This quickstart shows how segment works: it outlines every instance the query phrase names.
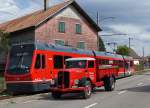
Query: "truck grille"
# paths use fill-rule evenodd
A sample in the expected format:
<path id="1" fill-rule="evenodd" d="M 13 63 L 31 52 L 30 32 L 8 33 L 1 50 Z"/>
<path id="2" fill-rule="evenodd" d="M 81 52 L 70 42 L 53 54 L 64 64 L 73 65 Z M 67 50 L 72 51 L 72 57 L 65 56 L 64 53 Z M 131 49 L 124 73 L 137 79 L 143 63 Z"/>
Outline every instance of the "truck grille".
<path id="1" fill-rule="evenodd" d="M 63 71 L 65 72 L 62 71 L 58 72 L 58 87 L 59 87 L 63 88 L 61 87 L 68 88 L 69 88 L 70 81 L 70 77 L 69 72 L 65 71 Z"/>

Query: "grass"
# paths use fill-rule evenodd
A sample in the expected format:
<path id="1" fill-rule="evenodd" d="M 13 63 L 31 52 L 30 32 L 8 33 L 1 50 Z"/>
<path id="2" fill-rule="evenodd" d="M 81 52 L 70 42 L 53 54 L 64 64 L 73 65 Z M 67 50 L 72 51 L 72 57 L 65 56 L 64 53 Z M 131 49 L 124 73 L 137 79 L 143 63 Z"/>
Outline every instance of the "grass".
<path id="1" fill-rule="evenodd" d="M 150 72 L 150 69 L 146 69 L 138 71 L 137 70 L 136 74 L 139 75 L 143 74 L 147 72 Z"/>
<path id="2" fill-rule="evenodd" d="M 5 88 L 6 90 L 5 81 L 4 77 L 1 77 L 0 75 L 0 91 L 4 90 Z"/>

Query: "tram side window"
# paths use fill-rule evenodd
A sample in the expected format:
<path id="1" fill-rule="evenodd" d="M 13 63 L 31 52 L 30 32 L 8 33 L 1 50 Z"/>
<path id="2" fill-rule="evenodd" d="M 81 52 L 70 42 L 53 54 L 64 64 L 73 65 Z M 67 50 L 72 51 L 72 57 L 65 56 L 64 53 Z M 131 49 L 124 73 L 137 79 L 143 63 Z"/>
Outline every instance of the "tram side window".
<path id="1" fill-rule="evenodd" d="M 102 65 L 102 60 L 101 59 L 97 60 L 99 61 L 99 65 Z"/>
<path id="2" fill-rule="evenodd" d="M 130 66 L 133 67 L 133 61 L 130 61 Z"/>
<path id="3" fill-rule="evenodd" d="M 109 60 L 105 59 L 103 59 L 102 62 L 103 65 L 108 65 L 109 64 Z"/>
<path id="4" fill-rule="evenodd" d="M 45 55 L 42 55 L 42 67 L 44 70 L 45 66 Z"/>
<path id="5" fill-rule="evenodd" d="M 102 61 L 102 65 L 105 65 L 105 60 L 103 59 Z"/>
<path id="6" fill-rule="evenodd" d="M 123 67 L 123 61 L 119 61 L 119 67 Z"/>
<path id="7" fill-rule="evenodd" d="M 54 58 L 54 67 L 55 69 L 59 69 L 63 68 L 63 56 L 55 55 Z"/>
<path id="8" fill-rule="evenodd" d="M 35 66 L 36 69 L 39 69 L 41 66 L 40 54 L 39 53 L 36 57 L 36 61 Z"/>

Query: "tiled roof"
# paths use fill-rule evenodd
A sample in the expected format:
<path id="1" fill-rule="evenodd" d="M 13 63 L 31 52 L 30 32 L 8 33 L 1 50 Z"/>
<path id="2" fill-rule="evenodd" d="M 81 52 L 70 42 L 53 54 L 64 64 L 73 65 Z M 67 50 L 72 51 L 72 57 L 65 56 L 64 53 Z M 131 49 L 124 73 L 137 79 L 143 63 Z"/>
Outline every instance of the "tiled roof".
<path id="1" fill-rule="evenodd" d="M 28 15 L 15 19 L 11 21 L 5 22 L 7 23 L 0 24 L 0 29 L 5 31 L 6 32 L 13 32 L 25 29 L 31 27 L 35 27 L 37 26 L 48 18 L 52 17 L 54 15 L 63 9 L 67 6 L 73 3 L 75 4 L 75 7 L 76 5 L 78 9 L 79 7 L 80 12 L 82 12 L 87 19 L 92 22 L 92 26 L 96 28 L 99 32 L 101 30 L 90 17 L 87 17 L 87 15 L 79 6 L 75 1 L 71 0 L 70 1 L 64 2 L 57 5 L 53 6 L 45 11 L 43 10 L 38 11 Z"/>

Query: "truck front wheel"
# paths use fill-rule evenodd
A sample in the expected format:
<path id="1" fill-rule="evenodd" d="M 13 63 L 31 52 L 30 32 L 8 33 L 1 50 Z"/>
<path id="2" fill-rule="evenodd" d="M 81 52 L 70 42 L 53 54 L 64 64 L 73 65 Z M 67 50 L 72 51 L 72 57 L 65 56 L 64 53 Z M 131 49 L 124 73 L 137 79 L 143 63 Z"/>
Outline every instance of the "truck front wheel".
<path id="1" fill-rule="evenodd" d="M 113 77 L 107 77 L 106 79 L 105 77 L 104 84 L 105 91 L 113 91 L 115 88 L 115 78 Z"/>
<path id="2" fill-rule="evenodd" d="M 51 93 L 53 98 L 56 99 L 62 98 L 61 97 L 62 94 L 59 92 L 53 92 Z"/>
<path id="3" fill-rule="evenodd" d="M 85 88 L 83 92 L 83 98 L 85 99 L 90 98 L 92 91 L 92 86 L 90 81 L 86 81 L 85 84 Z"/>

